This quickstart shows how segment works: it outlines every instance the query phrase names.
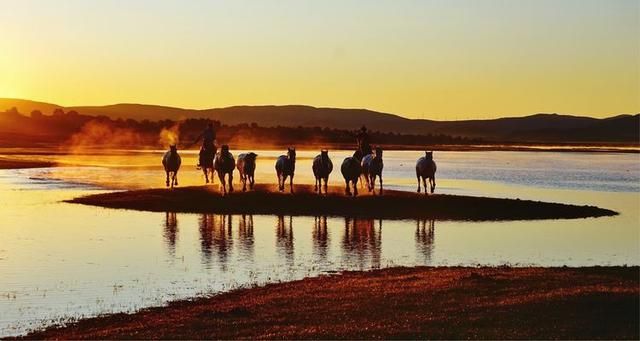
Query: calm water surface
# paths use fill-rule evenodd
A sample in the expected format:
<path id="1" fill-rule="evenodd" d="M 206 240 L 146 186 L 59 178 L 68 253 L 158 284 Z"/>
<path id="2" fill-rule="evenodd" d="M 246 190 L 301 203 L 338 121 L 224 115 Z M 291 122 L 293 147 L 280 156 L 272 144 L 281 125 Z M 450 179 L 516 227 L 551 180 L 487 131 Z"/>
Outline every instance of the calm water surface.
<path id="1" fill-rule="evenodd" d="M 158 187 L 165 184 L 159 165 L 160 152 L 121 152 L 104 155 L 57 156 L 53 155 L 22 156 L 29 159 L 50 159 L 64 163 L 66 167 L 20 170 L 0 170 L 0 233 L 0 336 L 21 334 L 31 329 L 70 319 L 110 312 L 131 311 L 173 300 L 224 291 L 243 286 L 296 279 L 345 270 L 360 270 L 401 265 L 515 265 L 570 266 L 640 264 L 640 154 L 520 152 L 437 152 L 439 193 L 482 195 L 596 205 L 621 212 L 615 217 L 568 220 L 490 222 L 356 219 L 339 217 L 309 217 L 155 213 L 107 209 L 62 203 L 64 199 L 116 189 Z M 414 164 L 421 152 L 385 152 L 385 184 L 388 188 L 415 191 Z M 195 153 L 183 153 L 183 167 L 180 176 L 181 185 L 200 185 L 204 181 L 195 167 Z M 260 151 L 257 182 L 274 182 L 273 163 L 279 151 Z M 313 152 L 298 152 L 297 183 L 312 183 L 310 168 Z M 331 152 L 334 164 L 339 164 L 348 151 Z M 330 180 L 336 185 L 342 182 L 337 171 Z"/>

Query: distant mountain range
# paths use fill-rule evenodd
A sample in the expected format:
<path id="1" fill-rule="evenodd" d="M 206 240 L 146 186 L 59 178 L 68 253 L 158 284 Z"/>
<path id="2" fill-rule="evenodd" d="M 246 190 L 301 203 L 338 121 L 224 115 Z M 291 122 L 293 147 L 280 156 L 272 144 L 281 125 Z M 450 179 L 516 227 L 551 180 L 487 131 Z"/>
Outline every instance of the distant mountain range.
<path id="1" fill-rule="evenodd" d="M 0 99 L 0 112 L 15 107 L 20 113 L 28 115 L 36 109 L 47 115 L 60 108 L 67 112 L 73 110 L 81 114 L 97 116 L 102 115 L 117 119 L 149 120 L 153 121 L 166 119 L 175 120 L 194 118 L 207 118 L 221 121 L 224 124 L 256 123 L 261 126 L 314 127 L 324 127 L 342 129 L 356 129 L 363 125 L 372 130 L 408 134 L 442 134 L 486 139 L 492 141 L 531 142 L 554 143 L 560 142 L 589 143 L 640 143 L 640 114 L 622 115 L 601 119 L 587 117 L 552 114 L 539 114 L 528 116 L 481 120 L 441 121 L 418 119 L 410 119 L 392 114 L 360 109 L 318 108 L 304 105 L 264 106 L 238 106 L 200 110 L 141 104 L 120 104 L 101 106 L 85 106 L 65 107 L 54 104 L 17 99 Z"/>

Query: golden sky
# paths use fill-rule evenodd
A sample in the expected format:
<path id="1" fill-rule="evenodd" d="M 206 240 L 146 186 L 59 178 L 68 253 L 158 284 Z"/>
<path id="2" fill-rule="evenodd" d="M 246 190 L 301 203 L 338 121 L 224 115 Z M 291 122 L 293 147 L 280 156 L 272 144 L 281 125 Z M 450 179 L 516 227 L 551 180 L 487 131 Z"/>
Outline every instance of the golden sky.
<path id="1" fill-rule="evenodd" d="M 201 108 L 259 104 L 302 104 L 331 107 L 366 108 L 410 117 L 440 119 L 460 119 L 526 115 L 541 112 L 552 112 L 600 117 L 640 112 L 640 2 L 635 0 L 491 1 L 462 0 L 316 1 L 277 0 L 233 1 L 40 1 L 25 0 L 3 2 L 0 14 L 0 97 L 24 98 L 66 105 L 97 105 L 127 102 Z"/>

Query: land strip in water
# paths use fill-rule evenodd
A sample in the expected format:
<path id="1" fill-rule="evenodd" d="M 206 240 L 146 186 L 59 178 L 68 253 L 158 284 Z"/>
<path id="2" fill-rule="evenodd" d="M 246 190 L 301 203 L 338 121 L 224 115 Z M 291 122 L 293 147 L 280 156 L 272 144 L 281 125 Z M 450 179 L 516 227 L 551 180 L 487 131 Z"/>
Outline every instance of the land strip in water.
<path id="1" fill-rule="evenodd" d="M 34 161 L 3 158 L 0 157 L 0 169 L 17 169 L 34 168 L 54 167 L 56 164 L 52 162 L 35 160 Z"/>
<path id="2" fill-rule="evenodd" d="M 537 267 L 521 268 L 500 267 L 496 268 L 443 267 L 395 268 L 365 272 L 352 272 L 238 290 L 209 297 L 175 302 L 163 307 L 145 309 L 133 314 L 116 314 L 82 320 L 65 327 L 53 327 L 27 335 L 29 339 L 357 339 L 638 339 L 640 327 L 640 267 L 541 268 Z"/>
<path id="3" fill-rule="evenodd" d="M 258 214 L 324 216 L 342 216 L 387 219 L 425 219 L 482 221 L 487 220 L 516 220 L 596 217 L 618 215 L 615 211 L 592 206 L 583 206 L 525 200 L 453 195 L 428 195 L 396 190 L 385 190 L 383 195 L 374 195 L 363 189 L 359 190 L 363 195 L 354 198 L 346 196 L 342 187 L 331 187 L 327 195 L 315 195 L 313 185 L 295 185 L 293 194 L 289 192 L 288 184 L 284 193 L 278 192 L 275 185 L 256 185 L 253 191 L 231 193 L 226 195 L 221 194 L 217 185 L 209 186 L 198 186 L 168 189 L 149 189 L 114 192 L 84 196 L 68 200 L 68 202 L 113 208 L 161 212 L 237 214 Z"/>

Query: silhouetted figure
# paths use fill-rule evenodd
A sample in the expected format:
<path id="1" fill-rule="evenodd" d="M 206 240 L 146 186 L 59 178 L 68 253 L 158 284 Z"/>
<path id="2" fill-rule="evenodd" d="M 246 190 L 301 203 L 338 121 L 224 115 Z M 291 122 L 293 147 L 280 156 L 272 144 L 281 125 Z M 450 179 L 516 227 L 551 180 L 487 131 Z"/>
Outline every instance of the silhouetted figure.
<path id="1" fill-rule="evenodd" d="M 227 192 L 227 185 L 225 182 L 225 175 L 229 174 L 228 175 L 228 191 L 233 193 L 233 172 L 236 166 L 234 158 L 232 154 L 230 153 L 228 145 L 222 145 L 221 149 L 216 155 L 214 162 L 214 168 L 217 173 L 223 189 L 223 193 L 226 194 Z"/>
<path id="2" fill-rule="evenodd" d="M 425 194 L 428 194 L 427 182 L 425 181 L 428 179 L 431 186 L 430 192 L 433 193 L 435 189 L 436 185 L 435 177 L 435 173 L 437 169 L 435 161 L 433 159 L 433 152 L 425 152 L 425 156 L 418 159 L 416 165 L 416 174 L 418 183 L 418 187 L 417 192 L 419 193 L 421 190 L 421 180 L 424 187 Z"/>
<path id="3" fill-rule="evenodd" d="M 372 148 L 371 148 L 369 135 L 365 126 L 362 126 L 360 130 L 356 135 L 357 145 L 357 150 L 360 151 L 360 155 L 364 156 L 367 155 L 372 154 Z"/>
<path id="4" fill-rule="evenodd" d="M 328 180 L 329 176 L 333 169 L 333 165 L 328 155 L 328 150 L 321 150 L 321 154 L 316 156 L 313 161 L 312 168 L 314 174 L 315 180 L 315 191 L 322 194 L 322 180 L 324 180 L 324 190 L 326 195 L 328 188 Z"/>
<path id="5" fill-rule="evenodd" d="M 362 173 L 361 158 L 361 154 L 359 150 L 354 153 L 353 157 L 348 157 L 344 159 L 341 167 L 341 172 L 345 181 L 345 192 L 348 197 L 352 195 L 351 187 L 353 187 L 353 196 L 358 196 L 357 184 L 359 180 Z"/>
<path id="6" fill-rule="evenodd" d="M 181 159 L 177 151 L 176 145 L 171 145 L 170 150 L 165 153 L 163 157 L 162 162 L 164 169 L 166 173 L 166 185 L 167 187 L 171 186 L 171 188 L 178 185 L 177 174 L 181 164 Z"/>
<path id="7" fill-rule="evenodd" d="M 383 190 L 383 181 L 382 177 L 383 163 L 382 155 L 383 157 L 383 152 L 381 147 L 376 147 L 375 155 L 371 154 L 365 155 L 362 160 L 361 167 L 362 165 L 362 174 L 364 175 L 369 192 L 373 192 L 375 195 L 375 185 L 376 177 L 379 177 L 380 185 L 379 194 L 382 194 Z"/>
<path id="8" fill-rule="evenodd" d="M 290 179 L 290 192 L 293 193 L 293 180 L 295 171 L 296 155 L 296 151 L 294 147 L 289 147 L 286 156 L 282 155 L 278 157 L 276 161 L 275 168 L 277 174 L 278 182 L 278 188 L 280 192 L 283 192 L 287 177 L 291 178 Z"/>
<path id="9" fill-rule="evenodd" d="M 210 122 L 202 133 L 195 140 L 192 145 L 197 143 L 202 138 L 202 145 L 199 154 L 199 159 L 198 168 L 202 169 L 205 176 L 206 183 L 209 183 L 209 175 L 211 175 L 211 180 L 213 183 L 213 163 L 214 157 L 217 151 L 217 148 L 215 144 L 216 136 L 215 131 L 213 127 L 213 123 Z"/>
<path id="10" fill-rule="evenodd" d="M 236 167 L 238 169 L 241 181 L 243 186 L 242 191 L 246 191 L 247 181 L 249 184 L 249 189 L 253 191 L 255 180 L 254 176 L 255 174 L 257 153 L 250 152 L 248 153 L 243 153 L 238 156 Z"/>
<path id="11" fill-rule="evenodd" d="M 201 138 L 202 140 L 202 149 L 207 150 L 214 150 L 215 146 L 216 135 L 215 131 L 213 127 L 213 123 L 209 122 L 204 130 L 196 139 L 193 143 L 192 145 L 197 143 Z"/>

